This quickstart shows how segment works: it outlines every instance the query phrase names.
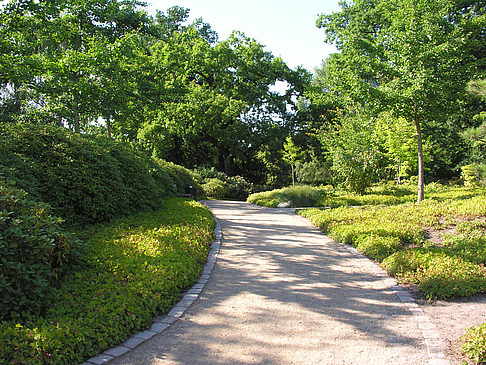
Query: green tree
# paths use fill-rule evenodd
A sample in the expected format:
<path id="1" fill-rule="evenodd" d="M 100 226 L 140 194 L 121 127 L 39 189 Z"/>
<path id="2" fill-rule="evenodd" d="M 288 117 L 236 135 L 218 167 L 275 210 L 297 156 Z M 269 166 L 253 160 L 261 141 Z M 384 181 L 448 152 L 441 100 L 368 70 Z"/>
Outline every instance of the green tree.
<path id="1" fill-rule="evenodd" d="M 292 183 L 293 187 L 295 184 L 295 169 L 297 165 L 301 163 L 302 156 L 302 152 L 300 148 L 294 144 L 292 137 L 288 135 L 283 146 L 283 157 L 284 161 L 285 161 L 291 165 L 291 169 Z"/>
<path id="2" fill-rule="evenodd" d="M 395 118 L 391 113 L 385 112 L 380 115 L 377 121 L 376 132 L 385 150 L 385 155 L 392 163 L 390 168 L 394 173 L 399 185 L 401 182 L 401 178 L 407 177 L 410 170 L 417 168 L 417 153 L 416 132 L 412 124 L 402 117 Z"/>
<path id="3" fill-rule="evenodd" d="M 486 6 L 481 2 L 464 2 L 460 0 L 358 0 L 351 4 L 342 3 L 342 12 L 320 16 L 317 25 L 325 29 L 327 41 L 335 43 L 341 52 L 331 57 L 328 67 L 332 86 L 331 92 L 361 103 L 373 111 L 391 110 L 415 125 L 417 136 L 418 166 L 418 203 L 424 198 L 424 168 L 422 138 L 423 128 L 439 124 L 443 125 L 459 99 L 463 97 L 465 84 L 473 75 L 481 72 L 480 66 L 486 46 L 480 39 L 485 25 Z"/>
<path id="4" fill-rule="evenodd" d="M 363 109 L 355 108 L 340 112 L 338 125 L 330 127 L 329 130 L 321 134 L 322 141 L 327 147 L 330 160 L 332 160 L 332 170 L 334 173 L 334 180 L 350 190 L 360 194 L 365 193 L 366 189 L 375 181 L 379 175 L 380 164 L 382 157 L 379 147 L 378 139 L 375 134 L 376 127 L 375 122 Z"/>

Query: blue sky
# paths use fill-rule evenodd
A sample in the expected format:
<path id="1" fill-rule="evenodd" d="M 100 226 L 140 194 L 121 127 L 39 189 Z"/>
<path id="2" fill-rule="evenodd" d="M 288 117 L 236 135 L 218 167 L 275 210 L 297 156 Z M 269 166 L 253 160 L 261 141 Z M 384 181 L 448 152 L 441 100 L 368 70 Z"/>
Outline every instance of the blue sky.
<path id="1" fill-rule="evenodd" d="M 176 5 L 191 9 L 191 20 L 201 17 L 205 22 L 209 23 L 218 34 L 220 39 L 226 39 L 233 30 L 238 30 L 255 39 L 266 46 L 266 50 L 272 52 L 275 56 L 279 56 L 292 68 L 302 65 L 310 71 L 319 66 L 323 60 L 331 53 L 336 52 L 334 47 L 324 43 L 324 32 L 315 26 L 318 15 L 324 13 L 328 14 L 339 10 L 338 0 L 146 0 L 149 5 L 148 12 L 153 13 L 157 10 L 164 11 L 168 8 Z"/>

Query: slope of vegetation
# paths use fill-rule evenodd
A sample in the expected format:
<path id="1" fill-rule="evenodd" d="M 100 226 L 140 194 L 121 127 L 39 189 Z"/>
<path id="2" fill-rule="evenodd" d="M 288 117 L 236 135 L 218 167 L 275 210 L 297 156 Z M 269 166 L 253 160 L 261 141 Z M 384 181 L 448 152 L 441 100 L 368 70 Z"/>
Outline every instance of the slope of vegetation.
<path id="1" fill-rule="evenodd" d="M 198 186 L 191 172 L 180 166 L 147 157 L 127 144 L 100 137 L 80 135 L 55 126 L 10 124 L 0 126 L 1 141 L 0 171 L 0 253 L 2 258 L 0 268 L 0 363 L 38 364 L 43 363 L 66 364 L 78 363 L 124 340 L 133 333 L 148 326 L 155 315 L 165 313 L 198 278 L 213 238 L 214 221 L 210 212 L 196 202 L 174 197 L 175 193 L 183 191 L 187 185 Z"/>
<path id="2" fill-rule="evenodd" d="M 54 214 L 63 218 L 68 226 L 82 226 L 108 221 L 115 217 L 132 214 L 141 210 L 159 209 L 162 205 L 164 197 L 184 190 L 187 186 L 196 184 L 188 170 L 163 161 L 152 159 L 137 151 L 128 144 L 114 141 L 101 136 L 83 136 L 62 128 L 47 125 L 29 124 L 0 124 L 0 177 L 7 181 L 15 182 L 16 186 L 27 191 L 31 198 L 50 204 Z"/>
<path id="3" fill-rule="evenodd" d="M 93 227 L 77 233 L 79 237 L 84 238 L 88 249 L 82 254 L 82 264 L 67 274 L 58 287 L 50 290 L 49 297 L 49 307 L 41 314 L 17 315 L 25 318 L 14 318 L 0 322 L 0 364 L 74 364 L 96 355 L 106 349 L 124 341 L 133 333 L 148 328 L 154 316 L 165 313 L 181 298 L 183 293 L 197 281 L 213 238 L 214 221 L 210 212 L 198 203 L 178 198 L 172 198 L 165 201 L 165 208 L 154 212 L 141 213 L 129 218 L 122 218 L 106 226 Z"/>
<path id="4" fill-rule="evenodd" d="M 419 205 L 410 202 L 394 204 L 385 196 L 383 200 L 379 199 L 377 194 L 369 194 L 372 198 L 364 196 L 362 201 L 356 200 L 361 205 L 349 207 L 345 206 L 330 209 L 320 210 L 314 209 L 299 212 L 309 219 L 331 237 L 341 242 L 352 245 L 369 257 L 381 263 L 394 276 L 403 282 L 418 284 L 427 298 L 431 299 L 438 298 L 445 299 L 460 296 L 466 296 L 486 291 L 486 273 L 482 265 L 486 263 L 484 235 L 486 232 L 483 218 L 486 214 L 486 190 L 479 188 L 448 188 L 435 184 L 428 186 L 428 198 Z M 447 234 L 442 232 L 454 232 Z"/>

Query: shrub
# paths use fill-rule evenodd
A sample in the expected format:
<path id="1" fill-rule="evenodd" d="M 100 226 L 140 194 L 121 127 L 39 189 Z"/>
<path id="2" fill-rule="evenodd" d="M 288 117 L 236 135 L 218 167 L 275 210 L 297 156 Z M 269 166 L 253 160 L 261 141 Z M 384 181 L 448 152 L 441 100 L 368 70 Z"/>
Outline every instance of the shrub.
<path id="1" fill-rule="evenodd" d="M 464 182 L 464 187 L 472 187 L 481 185 L 485 185 L 484 184 L 486 177 L 486 165 L 482 164 L 472 164 L 461 167 L 462 172 L 461 177 Z"/>
<path id="2" fill-rule="evenodd" d="M 31 201 L 25 191 L 9 186 L 0 181 L 0 255 L 2 262 L 0 269 L 0 287 L 2 294 L 0 298 L 0 321 L 15 316 L 24 316 L 31 313 L 43 312 L 48 304 L 49 286 L 57 284 L 68 268 L 76 259 L 80 246 L 79 242 L 73 240 L 64 233 L 60 226 L 61 220 L 49 215 L 49 207 L 45 204 Z"/>
<path id="3" fill-rule="evenodd" d="M 248 182 L 242 176 L 229 176 L 222 172 L 218 171 L 214 168 L 200 167 L 193 171 L 193 174 L 198 183 L 202 185 L 213 182 L 213 186 L 209 185 L 203 190 L 206 194 L 206 195 L 214 198 L 217 196 L 210 190 L 217 185 L 225 184 L 225 189 L 220 189 L 218 197 L 220 199 L 224 198 L 235 200 L 245 200 L 253 192 L 254 188 L 253 184 Z M 213 179 L 220 181 L 217 184 Z M 224 195 L 220 195 L 223 191 Z"/>
<path id="4" fill-rule="evenodd" d="M 145 329 L 150 325 L 153 317 L 165 313 L 181 298 L 183 293 L 197 281 L 213 238 L 214 221 L 210 211 L 195 201 L 173 198 L 164 202 L 167 208 L 153 212 L 144 212 L 132 217 L 119 219 L 104 227 L 99 226 L 77 233 L 87 241 L 87 248 L 84 253 L 85 265 L 65 276 L 59 288 L 52 289 L 52 303 L 44 315 L 34 313 L 24 322 L 5 321 L 0 323 L 0 364 L 76 364 L 126 340 L 132 333 Z"/>
<path id="5" fill-rule="evenodd" d="M 283 188 L 265 192 L 256 193 L 249 196 L 247 200 L 248 203 L 270 207 L 275 207 L 280 203 L 291 201 L 291 207 L 310 207 L 315 206 L 321 197 L 322 193 L 318 188 L 304 185 L 299 185 L 299 186 Z"/>
<path id="6" fill-rule="evenodd" d="M 225 197 L 228 189 L 227 185 L 222 181 L 216 178 L 207 178 L 202 186 L 203 191 L 206 196 L 211 197 L 217 199 L 221 199 Z"/>
<path id="7" fill-rule="evenodd" d="M 130 214 L 142 210 L 153 210 L 161 207 L 164 197 L 171 193 L 173 184 L 177 184 L 179 190 L 195 184 L 189 171 L 179 166 L 162 161 L 156 161 L 138 152 L 128 144 L 118 142 L 99 136 L 84 136 L 73 133 L 66 129 L 43 125 L 15 124 L 0 124 L 0 149 L 2 153 L 0 159 L 0 172 L 7 181 L 14 181 L 18 187 L 28 191 L 32 198 L 50 204 L 54 214 L 63 218 L 68 226 L 82 226 L 109 221 L 113 218 Z"/>
<path id="8" fill-rule="evenodd" d="M 486 322 L 478 326 L 470 328 L 461 339 L 465 342 L 461 347 L 462 352 L 476 364 L 483 364 L 486 360 Z"/>
<path id="9" fill-rule="evenodd" d="M 358 194 L 363 194 L 377 178 L 381 161 L 383 157 L 379 149 L 375 131 L 374 119 L 367 115 L 360 108 L 339 113 L 339 123 L 330 132 L 320 135 L 327 148 L 332 162 L 333 177 L 336 183 L 341 184 L 347 189 Z"/>
<path id="10" fill-rule="evenodd" d="M 255 188 L 254 188 L 253 184 L 247 181 L 241 176 L 234 176 L 232 177 L 228 177 L 226 181 L 228 186 L 228 189 L 226 193 L 226 197 L 234 200 L 245 201 L 249 195 L 253 192 Z"/>
<path id="11" fill-rule="evenodd" d="M 169 176 L 171 180 L 171 189 L 174 193 L 181 194 L 186 193 L 189 186 L 193 186 L 199 192 L 203 191 L 202 186 L 197 182 L 193 173 L 189 170 L 182 166 L 174 164 L 175 163 L 165 161 L 160 159 L 155 159 L 156 163 L 159 168 L 162 167 L 166 171 Z M 172 188 L 175 184 L 175 190 Z"/>

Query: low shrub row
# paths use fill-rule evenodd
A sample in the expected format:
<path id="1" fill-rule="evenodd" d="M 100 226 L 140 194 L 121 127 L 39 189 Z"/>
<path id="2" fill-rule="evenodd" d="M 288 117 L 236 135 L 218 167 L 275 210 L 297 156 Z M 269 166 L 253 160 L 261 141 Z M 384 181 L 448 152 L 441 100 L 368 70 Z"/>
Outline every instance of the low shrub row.
<path id="1" fill-rule="evenodd" d="M 310 207 L 318 205 L 321 198 L 322 192 L 317 188 L 305 185 L 297 185 L 299 186 L 290 187 L 268 191 L 255 193 L 249 196 L 247 202 L 258 205 L 275 208 L 281 203 L 290 203 L 290 206 L 295 207 Z"/>
<path id="2" fill-rule="evenodd" d="M 78 238 L 84 239 L 88 245 L 82 255 L 83 265 L 65 276 L 58 288 L 51 288 L 49 295 L 49 307 L 44 314 L 28 314 L 21 320 L 0 321 L 0 364 L 75 364 L 93 356 L 108 348 L 124 341 L 134 332 L 147 328 L 154 316 L 168 311 L 173 304 L 181 298 L 183 292 L 197 281 L 213 237 L 214 221 L 210 212 L 197 202 L 177 198 L 164 201 L 164 209 L 153 212 L 147 212 L 115 221 L 107 226 L 92 227 L 77 234 Z"/>

